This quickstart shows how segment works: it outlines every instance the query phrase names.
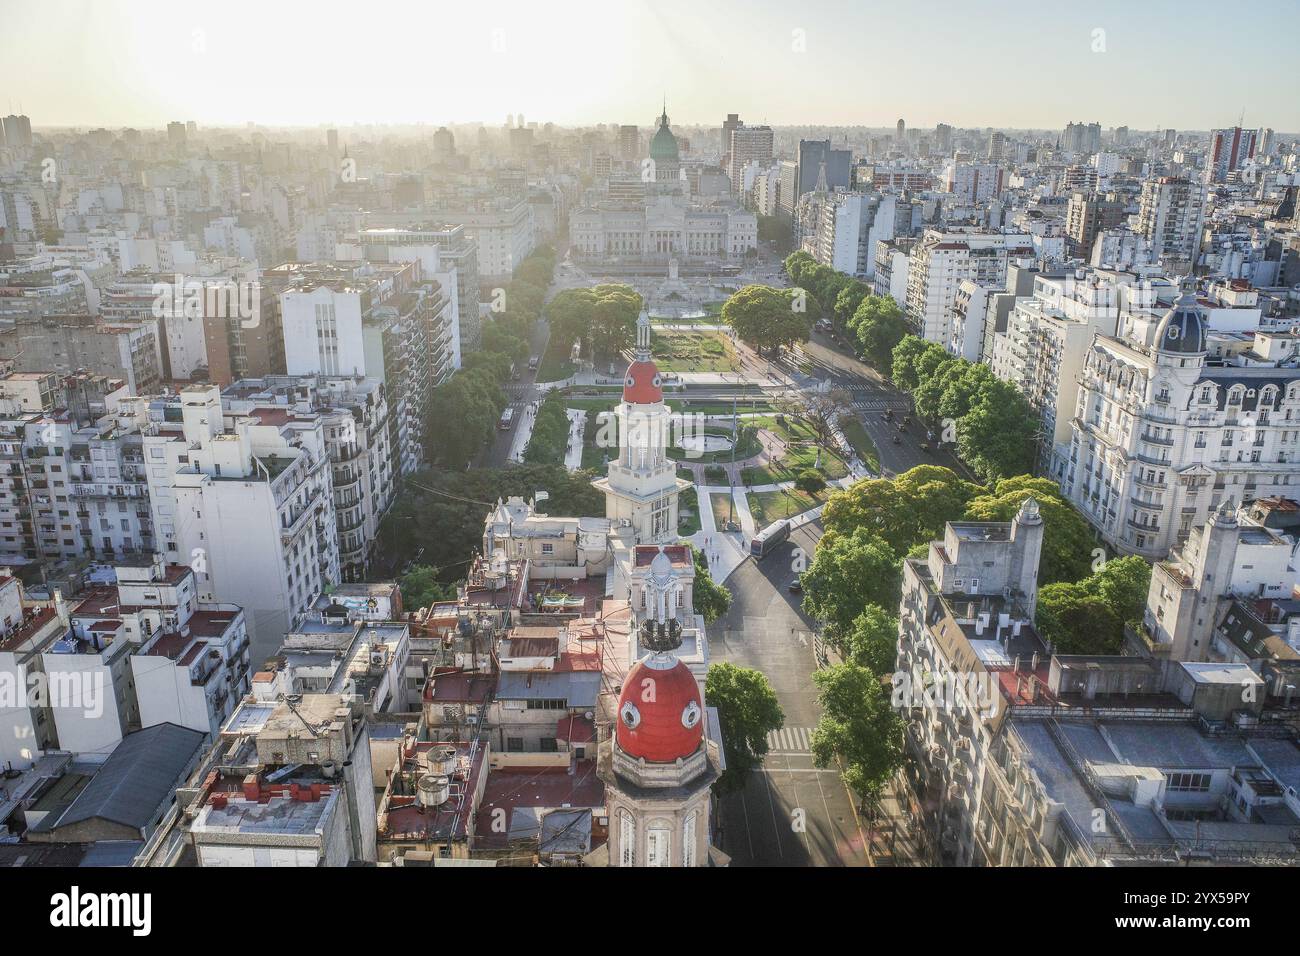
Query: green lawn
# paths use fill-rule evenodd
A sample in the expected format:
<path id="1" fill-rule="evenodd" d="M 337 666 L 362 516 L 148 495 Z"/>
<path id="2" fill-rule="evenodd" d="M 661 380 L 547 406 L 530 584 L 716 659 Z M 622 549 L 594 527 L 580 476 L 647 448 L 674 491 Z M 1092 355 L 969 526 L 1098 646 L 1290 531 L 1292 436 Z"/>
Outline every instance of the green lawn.
<path id="1" fill-rule="evenodd" d="M 841 422 L 841 429 L 846 439 L 853 448 L 858 457 L 869 469 L 878 474 L 880 470 L 879 452 L 874 442 L 859 419 L 846 417 Z"/>
<path id="2" fill-rule="evenodd" d="M 701 525 L 696 491 L 693 487 L 683 491 L 679 497 L 679 521 L 678 534 L 684 537 L 693 534 L 701 529 Z"/>
<path id="3" fill-rule="evenodd" d="M 773 491 L 748 495 L 748 502 L 757 529 L 761 530 L 773 522 L 799 514 L 823 503 L 831 490 L 827 489 L 815 496 L 791 487 L 788 491 Z"/>
<path id="4" fill-rule="evenodd" d="M 718 332 L 670 331 L 654 331 L 652 335 L 652 346 L 655 362 L 662 372 L 735 372 L 739 370 L 740 364 L 730 340 L 725 334 Z"/>
<path id="5" fill-rule="evenodd" d="M 711 508 L 714 516 L 715 527 L 719 530 L 724 530 L 728 520 L 735 520 L 732 498 L 728 493 L 710 495 Z"/>

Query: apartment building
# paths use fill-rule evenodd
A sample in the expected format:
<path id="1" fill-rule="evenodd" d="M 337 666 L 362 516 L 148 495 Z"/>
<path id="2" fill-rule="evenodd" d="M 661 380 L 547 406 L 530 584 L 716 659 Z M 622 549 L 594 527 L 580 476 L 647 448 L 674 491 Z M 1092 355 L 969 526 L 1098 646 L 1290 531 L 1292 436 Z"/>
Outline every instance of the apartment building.
<path id="1" fill-rule="evenodd" d="M 772 165 L 774 134 L 771 126 L 746 126 L 741 123 L 729 131 L 729 141 L 726 145 L 727 163 L 726 171 L 730 179 L 732 194 L 739 195 L 743 190 L 744 170 L 752 163 L 757 163 L 761 169 Z"/>
<path id="2" fill-rule="evenodd" d="M 850 275 L 866 279 L 874 278 L 876 268 L 876 255 L 879 242 L 892 240 L 895 234 L 897 197 L 879 194 L 840 193 L 825 195 L 819 209 L 814 232 L 806 238 L 805 247 L 818 262 Z"/>
<path id="3" fill-rule="evenodd" d="M 1004 332 L 996 334 L 989 363 L 996 376 L 1017 386 L 1041 420 L 1040 465 L 1048 476 L 1060 482 L 1064 474 L 1077 398 L 1081 366 L 1095 335 L 1115 336 L 1122 316 L 1149 309 L 1163 295 L 1167 300 L 1174 288 L 1169 279 L 1121 272 L 1076 270 L 1066 274 L 1034 274 L 1031 294 L 1016 299 Z"/>
<path id="4" fill-rule="evenodd" d="M 1300 817 L 1295 791 L 1294 688 L 1299 669 L 1284 663 L 1266 665 L 1260 675 L 1244 664 L 1187 662 L 1139 656 L 1093 656 L 1056 654 L 1032 625 L 1042 521 L 1030 499 L 1012 523 L 954 523 L 924 558 L 905 561 L 894 699 L 906 719 L 904 779 L 915 828 L 933 863 L 966 866 L 1071 866 L 1225 864 L 1294 865 L 1300 855 L 1291 836 Z"/>
<path id="5" fill-rule="evenodd" d="M 944 187 L 946 192 L 952 195 L 957 202 L 963 204 L 982 204 L 999 197 L 1006 185 L 1006 171 L 999 165 L 991 163 L 950 163 L 944 171 Z"/>
<path id="6" fill-rule="evenodd" d="M 1208 184 L 1228 182 L 1231 176 L 1255 157 L 1258 130 L 1235 128 L 1217 129 L 1210 132 L 1208 152 L 1203 173 L 1203 181 Z"/>
<path id="7" fill-rule="evenodd" d="M 1156 561 L 1163 558 L 1228 497 L 1241 502 L 1284 492 L 1294 476 L 1300 416 L 1300 340 L 1286 328 L 1257 327 L 1248 332 L 1213 330 L 1208 308 L 1196 294 L 1187 293 L 1156 322 L 1141 312 L 1124 317 L 1117 337 L 1096 335 L 1083 360 L 1062 489 L 1110 547 Z M 1247 307 L 1239 311 L 1249 322 L 1258 313 Z"/>
<path id="8" fill-rule="evenodd" d="M 1098 234 L 1118 227 L 1124 219 L 1125 204 L 1112 194 L 1104 196 L 1093 192 L 1075 191 L 1071 196 L 1067 207 L 1065 232 L 1068 242 L 1068 252 L 1071 257 L 1086 259 L 1090 258 Z"/>
<path id="9" fill-rule="evenodd" d="M 1137 232 L 1149 242 L 1152 259 L 1176 274 L 1189 274 L 1195 266 L 1200 246 L 1205 213 L 1205 186 L 1180 177 L 1167 176 L 1143 181 L 1139 204 Z"/>
<path id="10" fill-rule="evenodd" d="M 966 278 L 986 287 L 1003 287 L 1008 263 L 1020 259 L 1034 259 L 1035 253 L 1032 238 L 1026 234 L 985 233 L 972 230 L 946 231 L 931 229 L 926 231 L 911 251 L 904 308 L 914 332 L 927 340 L 947 346 L 952 336 L 953 308 L 960 283 Z"/>
<path id="11" fill-rule="evenodd" d="M 36 320 L 20 318 L 10 327 L 0 329 L 0 359 L 17 371 L 73 373 L 84 371 L 124 380 L 131 394 L 152 394 L 158 392 L 163 380 L 160 345 L 155 323 L 119 324 L 100 321 L 90 315 L 47 316 Z"/>
<path id="12" fill-rule="evenodd" d="M 1300 662 L 1300 617 L 1296 616 L 1294 593 L 1300 578 L 1296 563 L 1296 539 L 1264 526 L 1226 498 L 1205 524 L 1192 530 L 1185 543 L 1171 551 L 1167 560 L 1155 562 L 1146 607 L 1141 624 L 1127 633 L 1133 653 L 1185 661 L 1215 661 L 1249 665 L 1259 670 L 1262 663 L 1276 660 Z"/>
<path id="13" fill-rule="evenodd" d="M 198 602 L 194 571 L 186 565 L 166 564 L 160 555 L 115 567 L 116 586 L 95 586 L 70 609 L 72 635 L 86 648 L 130 649 L 121 675 L 134 698 L 141 728 L 170 722 L 214 737 L 249 686 L 249 638 L 241 606 Z M 66 734 L 60 732 L 60 743 L 67 749 Z"/>
<path id="14" fill-rule="evenodd" d="M 258 698 L 256 689 L 228 720 L 212 750 L 201 763 L 181 792 L 187 803 L 172 832 L 153 849 L 165 858 L 189 858 L 198 866 L 340 866 L 375 862 L 377 813 L 369 724 L 360 701 L 338 694 L 307 693 L 299 699 Z"/>
<path id="15" fill-rule="evenodd" d="M 454 301 L 440 284 L 422 282 L 419 259 L 401 263 L 322 264 L 278 267 L 274 272 L 293 275 L 281 296 L 287 371 L 289 375 L 366 376 L 384 383 L 389 410 L 390 442 L 398 455 L 402 476 L 416 471 L 424 461 L 423 434 L 432 388 L 449 378 L 459 360 L 459 342 L 454 322 Z"/>
<path id="16" fill-rule="evenodd" d="M 339 548 L 340 575 L 345 582 L 365 580 L 381 520 L 393 501 L 401 465 L 392 438 L 386 388 L 379 380 L 315 376 L 273 376 L 238 381 L 221 392 L 226 413 L 250 415 L 280 409 L 295 417 L 320 419 L 333 474 L 333 489 Z"/>
<path id="17" fill-rule="evenodd" d="M 443 220 L 461 225 L 476 247 L 479 278 L 479 293 L 472 301 L 490 298 L 490 289 L 507 284 L 514 272 L 537 245 L 530 202 L 525 198 L 504 197 L 461 209 L 446 208 L 440 211 Z"/>
<path id="18" fill-rule="evenodd" d="M 347 235 L 347 242 L 360 247 L 358 257 L 373 261 L 404 261 L 414 258 L 421 259 L 423 279 L 439 286 L 449 301 L 448 320 L 455 323 L 453 368 L 459 367 L 461 356 L 478 348 L 481 341 L 481 319 L 479 313 L 480 287 L 477 245 L 460 224 L 423 224 L 396 226 L 370 225 Z M 441 350 L 431 341 L 431 349 L 436 352 Z"/>
<path id="19" fill-rule="evenodd" d="M 218 386 L 190 386 L 162 405 L 155 420 L 142 399 L 135 414 L 142 418 L 150 503 L 158 550 L 170 559 L 188 562 L 195 570 L 200 601 L 238 603 L 246 609 L 255 658 L 266 659 L 294 621 L 313 605 L 326 586 L 339 582 L 338 536 L 332 482 L 333 473 L 320 418 L 302 418 L 280 408 L 258 409 L 247 415 L 225 416 Z"/>

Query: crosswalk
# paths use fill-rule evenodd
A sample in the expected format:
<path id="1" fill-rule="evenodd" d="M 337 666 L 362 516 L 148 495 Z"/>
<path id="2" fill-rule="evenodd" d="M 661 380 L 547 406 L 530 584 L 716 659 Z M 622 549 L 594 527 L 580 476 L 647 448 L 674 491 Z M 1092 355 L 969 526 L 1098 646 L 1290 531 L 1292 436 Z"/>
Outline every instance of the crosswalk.
<path id="1" fill-rule="evenodd" d="M 811 739 L 813 728 L 803 727 L 786 727 L 779 730 L 769 732 L 767 738 L 769 753 L 807 754 L 811 752 Z"/>
<path id="2" fill-rule="evenodd" d="M 910 403 L 905 399 L 868 399 L 864 400 L 856 400 L 852 403 L 854 408 L 860 411 L 883 411 L 888 408 L 910 412 Z"/>

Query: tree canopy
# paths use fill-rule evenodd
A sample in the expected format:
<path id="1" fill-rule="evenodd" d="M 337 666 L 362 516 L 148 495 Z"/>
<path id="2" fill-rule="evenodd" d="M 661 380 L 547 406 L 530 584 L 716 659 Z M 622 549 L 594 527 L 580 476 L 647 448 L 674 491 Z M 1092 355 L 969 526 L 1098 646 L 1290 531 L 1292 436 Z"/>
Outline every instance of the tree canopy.
<path id="1" fill-rule="evenodd" d="M 789 346 L 808 339 L 811 331 L 810 313 L 797 311 L 798 289 L 781 289 L 760 285 L 747 285 L 735 292 L 724 304 L 721 310 L 721 319 L 734 330 L 740 339 L 754 348 L 761 355 L 766 350 Z"/>
<path id="2" fill-rule="evenodd" d="M 703 616 L 706 624 L 710 624 L 726 613 L 731 601 L 731 594 L 725 587 L 714 581 L 703 552 L 691 545 L 695 570 L 695 578 L 693 584 L 693 601 L 695 610 Z"/>
<path id="3" fill-rule="evenodd" d="M 602 284 L 590 288 L 568 289 L 559 292 L 546 307 L 553 337 L 565 343 L 580 341 L 584 343 L 587 354 L 595 360 L 611 360 L 635 344 L 636 322 L 642 308 L 642 298 L 632 287 L 624 284 Z"/>
<path id="4" fill-rule="evenodd" d="M 803 607 L 808 614 L 825 622 L 838 633 L 844 633 L 869 603 L 884 606 L 897 605 L 901 578 L 901 566 L 890 545 L 861 526 L 848 533 L 826 532 L 818 543 L 811 566 L 800 576 L 804 592 Z"/>
<path id="5" fill-rule="evenodd" d="M 998 481 L 992 490 L 971 500 L 964 515 L 968 521 L 1012 521 L 1027 497 L 1035 497 L 1044 523 L 1044 537 L 1039 569 L 1039 584 L 1078 580 L 1087 574 L 1091 563 L 1094 540 L 1090 527 L 1080 513 L 1063 496 L 1058 485 L 1049 479 L 1024 475 Z"/>
<path id="6" fill-rule="evenodd" d="M 903 761 L 903 720 L 891 707 L 890 695 L 878 676 L 856 663 L 843 663 L 813 673 L 822 714 L 812 736 L 812 749 L 815 765 L 825 768 L 837 759 L 842 763 L 841 774 L 846 784 L 862 804 L 877 797 Z"/>
<path id="7" fill-rule="evenodd" d="M 705 693 L 708 704 L 717 708 L 724 744 L 727 768 L 715 786 L 721 792 L 736 790 L 743 786 L 746 775 L 761 764 L 768 751 L 768 733 L 783 728 L 785 715 L 768 680 L 761 672 L 721 661 L 710 666 L 706 679 Z"/>

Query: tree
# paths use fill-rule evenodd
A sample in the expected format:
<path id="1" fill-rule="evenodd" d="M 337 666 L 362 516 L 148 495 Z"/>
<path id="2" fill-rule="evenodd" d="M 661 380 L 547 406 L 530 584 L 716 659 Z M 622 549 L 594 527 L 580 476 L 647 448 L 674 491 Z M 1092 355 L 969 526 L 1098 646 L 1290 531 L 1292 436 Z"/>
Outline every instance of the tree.
<path id="1" fill-rule="evenodd" d="M 1152 568 L 1145 560 L 1135 555 L 1106 561 L 1088 580 L 1089 589 L 1098 596 L 1114 611 L 1121 622 L 1125 623 L 1141 619 L 1150 588 Z"/>
<path id="2" fill-rule="evenodd" d="M 794 482 L 796 488 L 801 491 L 815 495 L 824 489 L 827 484 L 825 477 L 815 469 L 807 468 L 800 472 Z"/>
<path id="3" fill-rule="evenodd" d="M 724 304 L 721 311 L 722 321 L 730 326 L 740 338 L 762 355 L 764 350 L 790 345 L 810 338 L 811 321 L 807 312 L 796 311 L 799 289 L 784 290 L 760 285 L 748 285 L 735 292 Z"/>
<path id="4" fill-rule="evenodd" d="M 979 487 L 964 480 L 948 468 L 932 465 L 920 465 L 892 479 L 867 479 L 831 496 L 822 515 L 823 526 L 827 532 L 850 533 L 857 528 L 865 528 L 885 541 L 897 557 L 905 556 L 915 545 L 925 544 L 941 535 L 945 522 L 962 517 L 968 502 L 979 492 Z"/>
<path id="5" fill-rule="evenodd" d="M 976 474 L 988 481 L 1031 472 L 1036 458 L 1037 419 L 1021 394 L 1009 383 L 999 382 L 990 392 L 981 397 L 968 414 L 957 421 L 957 452 Z"/>
<path id="6" fill-rule="evenodd" d="M 463 468 L 490 443 L 497 420 L 506 403 L 506 399 L 492 370 L 485 367 L 457 371 L 448 382 L 434 389 L 425 426 L 426 447 L 431 461 L 454 469 Z"/>
<path id="7" fill-rule="evenodd" d="M 774 243 L 778 253 L 788 251 L 792 244 L 792 235 L 791 224 L 776 216 L 766 216 L 759 213 L 757 226 L 758 236 L 760 240 Z"/>
<path id="8" fill-rule="evenodd" d="M 890 296 L 865 295 L 859 302 L 847 323 L 856 336 L 866 359 L 877 369 L 890 369 L 895 349 L 907 335 L 907 324 L 903 312 Z"/>
<path id="9" fill-rule="evenodd" d="M 867 606 L 840 638 L 839 648 L 848 660 L 881 678 L 895 671 L 899 630 L 899 619 L 875 604 Z"/>
<path id="10" fill-rule="evenodd" d="M 538 411 L 524 456 L 524 461 L 532 463 L 563 464 L 567 450 L 570 426 L 564 398 L 557 393 L 551 393 L 542 404 Z"/>
<path id="11" fill-rule="evenodd" d="M 804 592 L 803 607 L 808 614 L 825 622 L 838 633 L 843 633 L 869 603 L 884 606 L 898 603 L 902 567 L 889 545 L 865 528 L 858 528 L 847 535 L 828 531 L 819 541 L 810 568 L 800 576 Z"/>
<path id="12" fill-rule="evenodd" d="M 1109 655 L 1117 654 L 1123 646 L 1123 623 L 1113 609 L 1100 597 L 1089 592 L 1088 587 L 1081 583 L 1058 582 L 1040 587 L 1035 618 L 1037 630 L 1042 638 L 1052 644 L 1055 652 L 1060 654 Z"/>
<path id="13" fill-rule="evenodd" d="M 455 584 L 438 580 L 439 569 L 429 565 L 414 565 L 400 580 L 399 585 L 404 607 L 410 610 L 425 608 L 442 601 L 455 601 L 457 597 L 457 588 Z"/>
<path id="14" fill-rule="evenodd" d="M 891 378 L 898 387 L 910 391 L 918 386 L 920 379 L 917 364 L 924 355 L 936 348 L 942 349 L 935 344 L 914 335 L 906 335 L 894 349 L 892 356 Z"/>
<path id="15" fill-rule="evenodd" d="M 783 727 L 785 718 L 775 693 L 766 677 L 759 671 L 724 662 L 711 665 L 706 678 L 705 697 L 708 704 L 717 708 L 724 744 L 727 769 L 714 786 L 722 792 L 743 788 L 746 775 L 761 764 L 768 751 L 768 734 Z"/>
<path id="16" fill-rule="evenodd" d="M 891 706 L 889 693 L 878 677 L 869 670 L 854 663 L 843 663 L 813 673 L 822 714 L 812 736 L 812 751 L 816 767 L 825 768 L 837 759 L 841 762 L 841 775 L 846 785 L 858 798 L 860 805 L 876 798 L 903 762 L 903 721 Z"/>
<path id="17" fill-rule="evenodd" d="M 591 472 L 568 472 L 562 465 L 520 464 L 507 469 L 426 470 L 405 478 L 402 491 L 381 522 L 375 554 L 375 578 L 391 576 L 419 553 L 419 563 L 439 567 L 439 578 L 447 582 L 463 576 L 469 559 L 481 545 L 485 520 L 497 501 L 515 495 L 530 499 L 539 489 L 549 492 L 548 508 L 553 513 L 580 516 L 604 516 L 605 510 L 604 496 L 590 485 Z"/>
<path id="18" fill-rule="evenodd" d="M 693 584 L 693 602 L 696 611 L 702 615 L 706 624 L 710 624 L 727 612 L 731 602 L 731 594 L 727 589 L 713 580 L 707 561 L 703 552 L 691 545 L 695 570 L 695 578 Z"/>
<path id="19" fill-rule="evenodd" d="M 786 257 L 783 264 L 787 275 L 795 285 L 802 285 L 805 271 L 816 266 L 816 261 L 809 253 L 799 250 Z"/>
<path id="20" fill-rule="evenodd" d="M 636 322 L 642 307 L 642 298 L 632 287 L 622 284 L 602 284 L 591 288 L 563 290 L 555 296 L 546 308 L 553 336 L 559 341 L 567 344 L 579 339 L 587 343 L 588 353 L 594 358 L 612 359 L 635 343 Z"/>
<path id="21" fill-rule="evenodd" d="M 852 395 L 848 390 L 836 388 L 826 392 L 804 393 L 798 399 L 778 398 L 771 402 L 778 412 L 804 423 L 811 429 L 818 443 L 824 447 L 835 447 L 834 435 L 840 418 L 852 412 Z"/>
<path id="22" fill-rule="evenodd" d="M 864 300 L 871 297 L 869 288 L 866 284 L 859 281 L 854 281 L 840 290 L 833 304 L 833 312 L 836 323 L 841 327 L 850 327 L 852 321 L 855 317 Z"/>
<path id="23" fill-rule="evenodd" d="M 1076 581 L 1088 574 L 1094 539 L 1088 524 L 1078 511 L 1063 497 L 1057 484 L 1049 479 L 1023 476 L 997 481 L 992 491 L 970 500 L 964 518 L 974 521 L 1012 521 L 1027 497 L 1033 497 L 1037 503 L 1044 525 L 1043 545 L 1039 568 L 1039 584 Z"/>

